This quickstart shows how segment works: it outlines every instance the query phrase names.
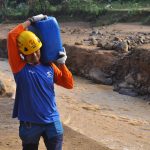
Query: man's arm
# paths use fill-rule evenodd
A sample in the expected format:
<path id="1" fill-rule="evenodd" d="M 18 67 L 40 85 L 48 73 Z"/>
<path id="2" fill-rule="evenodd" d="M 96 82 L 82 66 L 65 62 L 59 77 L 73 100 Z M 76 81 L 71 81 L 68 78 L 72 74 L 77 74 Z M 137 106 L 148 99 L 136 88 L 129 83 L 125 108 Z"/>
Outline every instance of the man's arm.
<path id="1" fill-rule="evenodd" d="M 59 64 L 58 67 L 54 64 L 52 62 L 51 66 L 53 67 L 54 71 L 54 81 L 56 84 L 68 89 L 72 89 L 73 87 L 73 79 L 72 74 L 68 69 L 65 64 Z"/>
<path id="2" fill-rule="evenodd" d="M 59 54 L 59 58 L 57 59 L 58 67 L 54 64 L 52 62 L 52 66 L 54 70 L 54 79 L 55 83 L 69 89 L 72 89 L 73 87 L 73 79 L 72 74 L 68 69 L 65 64 L 65 62 L 67 58 L 66 52 L 64 47 L 64 51 L 60 51 Z"/>
<path id="3" fill-rule="evenodd" d="M 28 20 L 23 23 L 22 22 L 22 26 L 25 28 L 23 29 L 27 29 L 31 24 L 32 23 Z"/>
<path id="4" fill-rule="evenodd" d="M 26 63 L 22 60 L 21 59 L 19 55 L 19 51 L 17 46 L 17 42 L 16 40 L 20 33 L 25 30 L 24 26 L 21 24 L 20 24 L 17 26 L 8 33 L 7 45 L 8 53 L 8 60 L 11 67 L 13 73 L 17 73 L 18 72 L 24 67 Z"/>
<path id="5" fill-rule="evenodd" d="M 19 54 L 19 50 L 17 44 L 17 38 L 21 32 L 26 30 L 26 28 L 28 28 L 31 24 L 41 20 L 47 17 L 46 15 L 40 14 L 41 15 L 34 16 L 30 18 L 26 21 L 24 23 L 20 24 L 10 31 L 8 34 L 7 46 L 8 52 L 8 57 L 9 63 L 11 67 L 13 73 L 17 73 L 18 72 L 25 66 L 26 62 L 21 59 Z"/>

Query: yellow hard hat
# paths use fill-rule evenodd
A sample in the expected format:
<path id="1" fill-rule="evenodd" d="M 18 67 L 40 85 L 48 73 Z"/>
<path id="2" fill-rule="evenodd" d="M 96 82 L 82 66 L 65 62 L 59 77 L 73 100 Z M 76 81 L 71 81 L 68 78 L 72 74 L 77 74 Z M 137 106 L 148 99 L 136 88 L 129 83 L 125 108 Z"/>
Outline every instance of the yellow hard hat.
<path id="1" fill-rule="evenodd" d="M 30 31 L 24 31 L 22 32 L 21 32 L 17 39 L 17 43 L 20 51 L 25 55 L 28 55 L 33 53 L 41 48 L 42 44 L 40 40 L 35 34 Z"/>

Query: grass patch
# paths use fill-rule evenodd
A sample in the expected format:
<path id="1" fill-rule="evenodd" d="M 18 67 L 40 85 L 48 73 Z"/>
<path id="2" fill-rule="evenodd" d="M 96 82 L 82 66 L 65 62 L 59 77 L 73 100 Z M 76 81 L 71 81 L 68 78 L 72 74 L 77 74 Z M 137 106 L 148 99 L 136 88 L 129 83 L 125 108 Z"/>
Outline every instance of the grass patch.
<path id="1" fill-rule="evenodd" d="M 16 5 L 16 3 L 12 3 L 12 2 L 0 12 L 0 21 L 5 19 L 12 20 L 25 19 L 31 16 L 42 13 L 45 14 L 59 18 L 62 20 L 80 20 L 85 21 L 96 22 L 97 25 L 103 25 L 110 24 L 118 22 L 127 22 L 138 21 L 142 21 L 146 24 L 149 24 L 150 16 L 149 18 L 148 16 L 146 20 L 147 13 L 148 11 L 150 15 L 150 5 L 149 0 L 141 1 L 124 1 L 120 2 L 116 1 L 112 2 L 110 6 L 107 2 L 103 2 L 96 0 L 68 0 L 62 3 L 57 5 L 53 5 L 47 0 L 46 0 L 41 3 L 40 1 L 36 0 L 36 4 L 33 3 L 32 5 L 28 6 L 27 4 L 23 3 Z"/>

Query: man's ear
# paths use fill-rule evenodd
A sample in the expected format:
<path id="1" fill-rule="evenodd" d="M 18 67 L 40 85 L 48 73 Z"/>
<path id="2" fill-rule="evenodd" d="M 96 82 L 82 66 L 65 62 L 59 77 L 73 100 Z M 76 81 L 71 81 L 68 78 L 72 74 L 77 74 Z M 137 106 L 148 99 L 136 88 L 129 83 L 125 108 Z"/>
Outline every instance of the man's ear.
<path id="1" fill-rule="evenodd" d="M 20 51 L 19 53 L 20 57 L 24 62 L 25 60 L 25 58 L 24 53 L 23 55 Z"/>

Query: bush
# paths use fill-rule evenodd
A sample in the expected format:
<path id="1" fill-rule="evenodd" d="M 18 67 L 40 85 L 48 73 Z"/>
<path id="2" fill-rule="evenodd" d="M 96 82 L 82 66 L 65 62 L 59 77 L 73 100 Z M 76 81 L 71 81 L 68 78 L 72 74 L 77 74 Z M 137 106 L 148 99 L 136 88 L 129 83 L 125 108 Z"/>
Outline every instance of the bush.
<path id="1" fill-rule="evenodd" d="M 3 18 L 12 20 L 13 19 L 22 18 L 26 18 L 28 16 L 29 10 L 29 6 L 25 5 L 27 4 L 21 3 L 23 4 L 20 4 L 15 8 L 8 7 L 2 10 L 2 12 Z"/>

